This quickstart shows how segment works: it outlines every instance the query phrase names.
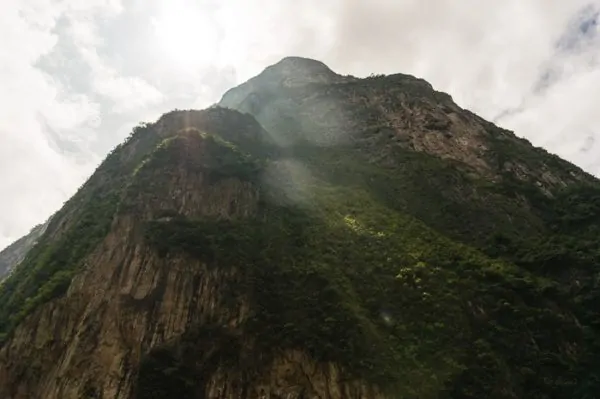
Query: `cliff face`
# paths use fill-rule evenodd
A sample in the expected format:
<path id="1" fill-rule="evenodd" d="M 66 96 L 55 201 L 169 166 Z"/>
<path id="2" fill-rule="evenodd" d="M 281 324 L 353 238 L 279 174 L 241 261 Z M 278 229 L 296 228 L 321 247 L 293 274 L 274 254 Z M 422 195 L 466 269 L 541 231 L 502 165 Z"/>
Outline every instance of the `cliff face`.
<path id="1" fill-rule="evenodd" d="M 220 106 L 201 111 L 173 111 L 152 124 L 138 126 L 130 138 L 111 153 L 92 177 L 52 219 L 43 235 L 0 289 L 0 397 L 5 398 L 474 398 L 586 398 L 598 391 L 598 308 L 600 246 L 595 239 L 600 230 L 600 184 L 586 173 L 457 107 L 448 95 L 434 91 L 426 82 L 404 75 L 360 79 L 337 75 L 320 62 L 289 57 L 224 96 Z"/>
<path id="2" fill-rule="evenodd" d="M 597 184 L 594 178 L 567 162 L 488 122 L 455 104 L 449 95 L 435 91 L 427 81 L 407 75 L 374 76 L 364 79 L 331 75 L 330 70 L 317 61 L 291 57 L 283 60 L 248 82 L 225 93 L 219 105 L 252 114 L 279 145 L 288 147 L 309 146 L 329 149 L 329 153 L 342 152 L 348 155 L 350 164 L 357 156 L 362 164 L 374 167 L 370 179 L 382 181 L 382 186 L 370 184 L 370 189 L 380 191 L 387 201 L 445 233 L 470 243 L 478 236 L 482 238 L 500 231 L 511 230 L 526 237 L 538 234 L 546 222 L 530 208 L 546 206 L 541 204 L 569 185 Z M 309 71 L 321 71 L 317 76 L 328 76 L 319 80 L 311 79 Z M 286 84 L 289 75 L 294 77 L 295 85 Z M 382 170 L 390 173 L 382 179 Z M 309 161 L 324 163 L 322 158 Z"/>
<path id="3" fill-rule="evenodd" d="M 10 272 L 14 268 L 23 260 L 27 252 L 36 244 L 38 239 L 44 232 L 49 222 L 49 221 L 34 227 L 28 234 L 13 243 L 0 252 L 0 280 L 4 279 Z"/>

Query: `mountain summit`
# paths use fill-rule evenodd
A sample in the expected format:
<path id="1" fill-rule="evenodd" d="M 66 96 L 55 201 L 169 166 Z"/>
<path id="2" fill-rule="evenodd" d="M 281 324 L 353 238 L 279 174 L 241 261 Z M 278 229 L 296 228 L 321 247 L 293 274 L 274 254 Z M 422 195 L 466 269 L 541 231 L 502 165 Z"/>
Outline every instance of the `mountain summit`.
<path id="1" fill-rule="evenodd" d="M 593 398 L 600 390 L 600 241 L 600 181 L 567 162 L 464 109 L 422 79 L 403 74 L 362 78 L 338 75 L 319 61 L 290 56 L 225 94 L 219 104 L 205 110 L 171 111 L 154 123 L 138 125 L 127 140 L 112 151 L 82 188 L 54 215 L 33 247 L 0 287 L 0 397 L 17 399 L 134 398 L 287 398 L 373 399 L 420 398 Z"/>

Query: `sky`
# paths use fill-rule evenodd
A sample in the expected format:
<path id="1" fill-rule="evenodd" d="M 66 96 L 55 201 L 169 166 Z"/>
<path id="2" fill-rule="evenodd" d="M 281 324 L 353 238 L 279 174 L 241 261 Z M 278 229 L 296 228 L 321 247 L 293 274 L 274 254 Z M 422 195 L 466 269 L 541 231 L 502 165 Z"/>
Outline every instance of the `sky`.
<path id="1" fill-rule="evenodd" d="M 436 89 L 451 94 L 456 103 L 578 165 L 590 173 L 600 176 L 600 113 L 596 109 L 600 103 L 600 0 L 301 0 L 1 0 L 0 13 L 0 248 L 4 247 L 56 212 L 93 172 L 108 152 L 125 138 L 137 123 L 155 121 L 161 114 L 173 109 L 204 108 L 218 101 L 225 91 L 286 56 L 303 56 L 321 60 L 338 73 L 366 76 L 372 73 L 408 73 L 428 80 Z"/>

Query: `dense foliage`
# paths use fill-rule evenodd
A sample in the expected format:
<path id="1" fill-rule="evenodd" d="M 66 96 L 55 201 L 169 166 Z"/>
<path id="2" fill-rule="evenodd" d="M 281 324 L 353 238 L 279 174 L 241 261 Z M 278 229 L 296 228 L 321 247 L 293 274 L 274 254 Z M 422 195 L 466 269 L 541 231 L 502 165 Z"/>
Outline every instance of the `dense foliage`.
<path id="1" fill-rule="evenodd" d="M 74 197 L 55 215 L 38 245 L 34 246 L 22 263 L 0 286 L 0 344 L 16 325 L 40 305 L 63 295 L 67 290 L 74 275 L 84 266 L 83 259 L 91 253 L 108 232 L 114 215 L 118 207 L 122 193 L 135 164 L 142 160 L 148 148 L 153 148 L 158 140 L 149 125 L 137 126 L 127 141 L 110 153 L 91 179 L 85 183 Z M 132 147 L 137 147 L 138 152 L 132 153 Z"/>
<path id="2" fill-rule="evenodd" d="M 139 171 L 160 169 L 172 160 L 165 150 L 174 139 L 170 136 L 161 136 L 160 131 L 166 126 L 169 132 L 182 132 L 187 127 L 195 126 L 204 127 L 211 126 L 218 132 L 230 131 L 229 139 L 244 145 L 257 155 L 266 156 L 273 150 L 269 145 L 256 145 L 261 128 L 252 117 L 221 109 L 211 109 L 197 112 L 172 111 L 153 124 L 141 124 L 135 127 L 129 137 L 111 152 L 93 175 L 53 218 L 45 233 L 10 277 L 0 284 L 0 344 L 17 324 L 42 304 L 65 294 L 75 274 L 85 266 L 84 260 L 98 245 L 108 232 L 116 212 L 131 210 L 136 204 L 131 202 L 131 191 L 140 190 L 149 182 L 144 179 L 144 173 L 138 176 Z M 192 128 L 193 134 L 202 134 L 210 156 L 198 161 L 196 167 L 209 169 L 213 179 L 238 173 L 238 177 L 255 175 L 257 166 L 235 147 L 216 135 L 210 135 Z M 238 129 L 230 129 L 233 124 Z M 248 137 L 256 138 L 249 141 Z"/>
<path id="3" fill-rule="evenodd" d="M 217 108 L 201 112 L 178 111 L 163 116 L 156 124 L 139 126 L 125 144 L 118 147 L 71 201 L 55 217 L 42 238 L 19 267 L 0 287 L 0 334 L 6 334 L 42 304 L 63 295 L 110 228 L 116 214 L 141 210 L 140 195 L 150 191 L 160 196 L 160 175 L 177 174 L 180 168 L 207 175 L 209 185 L 232 177 L 250 185 L 260 193 L 259 212 L 245 219 L 188 219 L 171 210 L 145 223 L 145 238 L 161 257 L 183 252 L 217 268 L 234 267 L 244 273 L 244 287 L 254 302 L 252 317 L 243 325 L 245 335 L 259 337 L 255 353 L 270 354 L 281 348 L 302 348 L 318 359 L 339 362 L 349 373 L 362 376 L 401 398 L 590 398 L 600 390 L 600 316 L 597 309 L 600 290 L 600 184 L 589 179 L 548 194 L 506 169 L 506 163 L 517 159 L 529 168 L 553 168 L 567 175 L 572 171 L 564 162 L 490 128 L 489 160 L 497 166 L 498 180 L 487 180 L 462 164 L 405 148 L 387 146 L 378 135 L 369 142 L 340 139 L 346 126 L 334 123 L 323 113 L 302 121 L 286 110 L 302 105 L 292 98 L 278 103 L 279 111 L 261 110 L 260 98 L 248 106 L 269 120 L 270 135 L 251 116 Z M 193 397 L 208 372 L 225 360 L 240 364 L 240 339 L 215 326 L 199 326 L 179 339 L 147 354 L 140 367 L 138 398 Z M 402 80 L 406 92 L 415 96 L 427 93 L 428 100 L 448 101 L 445 95 L 433 92 L 423 82 L 389 75 L 329 88 L 329 95 L 341 96 L 348 87 L 357 90 Z M 377 122 L 377 115 L 359 110 L 356 119 Z M 292 135 L 308 128 L 314 134 L 303 141 Z M 192 353 L 206 353 L 206 358 L 192 359 Z M 385 149 L 379 159 L 375 149 Z"/>
<path id="4" fill-rule="evenodd" d="M 494 236 L 498 245 L 481 248 L 505 257 L 513 254 L 512 262 L 493 260 L 470 246 L 451 241 L 404 212 L 444 194 L 428 180 L 393 186 L 412 175 L 361 164 L 352 150 L 304 147 L 275 164 L 279 177 L 262 180 L 262 209 L 253 219 L 233 221 L 215 220 L 189 220 L 179 216 L 170 221 L 148 222 L 147 239 L 162 256 L 182 250 L 217 267 L 236 267 L 244 271 L 257 310 L 245 330 L 261 337 L 261 353 L 273 348 L 305 348 L 318 359 L 338 361 L 355 374 L 365 376 L 402 397 L 435 397 L 443 391 L 449 397 L 487 397 L 494 392 L 502 397 L 523 396 L 534 398 L 569 397 L 581 387 L 581 373 L 589 373 L 588 383 L 593 385 L 593 374 L 581 368 L 582 363 L 595 361 L 588 354 L 594 334 L 578 328 L 570 295 L 556 278 L 534 267 L 526 267 L 527 255 L 517 257 L 514 246 L 500 252 L 501 233 Z M 299 182 L 285 172 L 285 164 L 292 156 L 307 164 L 313 178 Z M 437 161 L 412 156 L 409 170 L 426 170 L 428 162 L 435 165 Z M 519 246 L 531 256 L 544 253 L 541 246 Z M 394 197 L 379 191 L 391 186 L 403 195 Z M 452 228 L 454 215 L 437 214 Z M 447 177 L 461 172 L 448 168 L 441 176 Z M 506 229 L 504 237 L 518 237 L 513 229 Z"/>

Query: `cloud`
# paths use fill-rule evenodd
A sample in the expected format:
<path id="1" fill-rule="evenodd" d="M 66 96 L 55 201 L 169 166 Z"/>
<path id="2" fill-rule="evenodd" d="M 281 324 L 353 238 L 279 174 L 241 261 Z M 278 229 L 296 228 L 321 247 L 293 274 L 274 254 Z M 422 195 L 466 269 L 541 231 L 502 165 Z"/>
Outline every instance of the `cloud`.
<path id="1" fill-rule="evenodd" d="M 116 69 L 109 66 L 97 52 L 104 44 L 101 38 L 96 31 L 97 22 L 88 18 L 80 18 L 80 11 L 69 15 L 69 25 L 67 32 L 82 59 L 90 69 L 90 82 L 92 92 L 96 95 L 101 96 L 110 101 L 113 105 L 109 112 L 118 113 L 124 113 L 143 108 L 147 106 L 161 102 L 163 98 L 161 92 L 142 78 L 133 76 L 122 76 Z M 119 8 L 113 10 L 118 14 Z"/>
<path id="2" fill-rule="evenodd" d="M 0 210 L 0 249 L 29 230 L 32 226 L 43 221 L 59 208 L 62 204 L 89 175 L 107 151 L 121 139 L 105 129 L 105 125 L 110 126 L 118 117 L 110 115 L 124 114 L 126 118 L 135 119 L 135 113 L 162 100 L 162 95 L 157 89 L 140 77 L 123 75 L 97 53 L 104 43 L 96 28 L 98 23 L 104 23 L 117 17 L 123 10 L 122 4 L 115 0 L 94 0 L 83 2 L 72 0 L 30 0 L 26 2 L 9 0 L 0 4 L 0 34 L 3 38 L 3 45 L 0 49 Z M 106 123 L 103 119 L 107 114 L 110 120 Z M 100 146 L 105 140 L 109 145 Z"/>
<path id="3" fill-rule="evenodd" d="M 600 164 L 597 149 L 587 147 L 600 141 L 600 114 L 594 111 L 594 104 L 600 100 L 598 65 L 600 50 L 598 21 L 600 1 L 577 0 L 549 3 L 544 0 L 508 0 L 500 2 L 427 0 L 374 0 L 368 2 L 357 0 L 288 3 L 272 0 L 262 0 L 243 4 L 236 2 L 223 2 L 220 12 L 227 33 L 221 47 L 227 61 L 238 65 L 238 75 L 245 78 L 285 55 L 293 54 L 319 58 L 338 72 L 364 76 L 373 73 L 410 73 L 428 80 L 436 89 L 450 93 L 457 103 L 527 138 L 536 145 L 541 145 L 596 174 L 600 174 Z"/>
<path id="4" fill-rule="evenodd" d="M 73 138 L 69 133 L 76 129 L 85 130 L 98 116 L 98 107 L 85 96 L 72 95 L 63 91 L 63 87 L 50 76 L 37 68 L 35 64 L 40 57 L 51 52 L 58 41 L 52 30 L 60 12 L 47 1 L 38 0 L 30 2 L 8 1 L 3 3 L 0 15 L 0 34 L 3 38 L 3 45 L 0 49 L 0 206 L 0 247 L 4 245 L 47 217 L 64 201 L 66 195 L 90 170 L 95 160 L 91 157 L 81 165 L 81 158 L 61 154 L 57 147 L 58 141 Z M 87 153 L 85 145 L 78 149 L 79 155 Z"/>
<path id="5" fill-rule="evenodd" d="M 497 2 L 433 0 L 233 0 L 85 0 L 4 0 L 0 5 L 0 34 L 3 39 L 0 58 L 0 248 L 54 212 L 78 187 L 110 149 L 120 142 L 138 121 L 151 121 L 172 108 L 204 107 L 218 100 L 223 92 L 290 54 L 321 59 L 338 73 L 364 76 L 374 73 L 409 73 L 428 80 L 436 89 L 450 93 L 456 102 L 587 169 L 600 176 L 600 116 L 594 105 L 600 101 L 599 28 L 600 0 L 587 1 L 507 0 Z"/>
<path id="6" fill-rule="evenodd" d="M 104 97 L 110 100 L 113 104 L 111 111 L 115 113 L 125 113 L 140 109 L 161 102 L 163 98 L 162 93 L 153 86 L 144 80 L 137 77 L 126 76 L 121 76 L 114 70 L 103 65 L 98 57 L 93 56 L 88 58 L 93 71 L 93 78 L 92 83 L 96 94 Z"/>

